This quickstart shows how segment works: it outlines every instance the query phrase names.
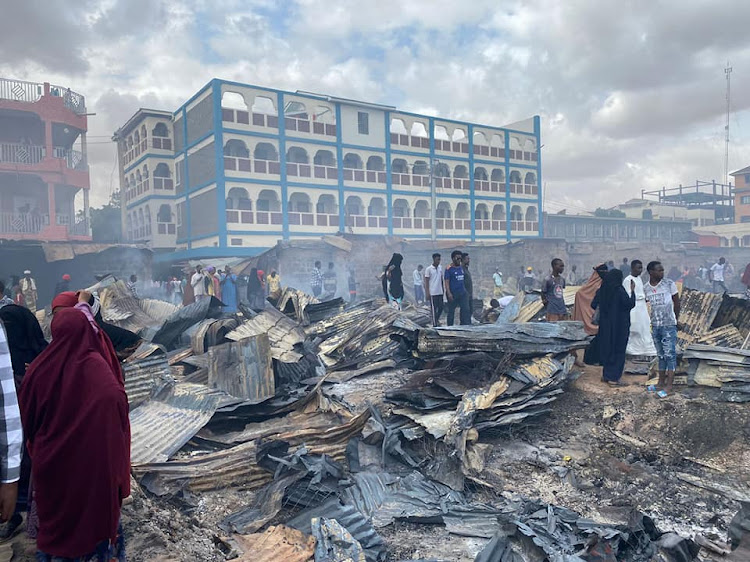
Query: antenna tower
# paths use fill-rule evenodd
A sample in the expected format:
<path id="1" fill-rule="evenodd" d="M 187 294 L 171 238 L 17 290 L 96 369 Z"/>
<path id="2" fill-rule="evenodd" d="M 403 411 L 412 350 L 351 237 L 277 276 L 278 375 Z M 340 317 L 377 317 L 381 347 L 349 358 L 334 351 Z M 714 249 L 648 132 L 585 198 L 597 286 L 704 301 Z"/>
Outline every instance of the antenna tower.
<path id="1" fill-rule="evenodd" d="M 727 67 L 724 69 L 726 77 L 726 112 L 725 135 L 724 173 L 723 183 L 728 183 L 729 150 L 730 134 L 730 89 L 732 68 L 727 62 Z"/>

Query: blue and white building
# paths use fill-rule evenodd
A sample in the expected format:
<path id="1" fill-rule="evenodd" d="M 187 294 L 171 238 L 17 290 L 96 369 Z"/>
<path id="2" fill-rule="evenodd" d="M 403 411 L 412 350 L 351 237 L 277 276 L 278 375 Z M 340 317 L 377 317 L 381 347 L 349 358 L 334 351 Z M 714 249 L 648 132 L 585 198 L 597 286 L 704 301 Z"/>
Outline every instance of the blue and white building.
<path id="1" fill-rule="evenodd" d="M 113 136 L 119 147 L 124 237 L 129 241 L 146 242 L 156 249 L 170 250 L 169 259 L 253 256 L 283 240 L 345 232 L 362 234 L 475 241 L 509 241 L 541 235 L 541 191 L 540 122 L 538 115 L 501 128 L 400 111 L 393 107 L 305 92 L 290 92 L 214 79 L 174 113 L 141 109 Z"/>

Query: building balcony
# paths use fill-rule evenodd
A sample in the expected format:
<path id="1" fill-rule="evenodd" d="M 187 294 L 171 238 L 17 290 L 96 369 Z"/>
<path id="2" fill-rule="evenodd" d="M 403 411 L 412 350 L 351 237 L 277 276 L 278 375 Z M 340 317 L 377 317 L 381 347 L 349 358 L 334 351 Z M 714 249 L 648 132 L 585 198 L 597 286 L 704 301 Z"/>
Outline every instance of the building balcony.
<path id="1" fill-rule="evenodd" d="M 87 220 L 65 215 L 56 215 L 56 225 L 50 225 L 50 216 L 46 214 L 28 213 L 7 213 L 0 213 L 0 237 L 34 238 L 54 240 L 65 239 L 69 236 L 78 237 L 89 237 L 89 225 Z"/>
<path id="2" fill-rule="evenodd" d="M 31 166 L 39 164 L 43 162 L 47 156 L 45 146 L 33 145 L 22 143 L 0 143 L 0 164 L 7 163 L 17 165 L 26 165 Z M 54 147 L 52 157 L 64 161 L 67 168 L 73 170 L 87 170 L 87 165 L 85 155 L 80 151 L 58 147 Z"/>
<path id="3" fill-rule="evenodd" d="M 45 95 L 62 98 L 65 107 L 78 115 L 86 115 L 85 99 L 83 95 L 77 93 L 65 87 L 47 84 L 0 78 L 0 99 L 10 100 L 10 101 L 26 103 L 36 103 Z"/>

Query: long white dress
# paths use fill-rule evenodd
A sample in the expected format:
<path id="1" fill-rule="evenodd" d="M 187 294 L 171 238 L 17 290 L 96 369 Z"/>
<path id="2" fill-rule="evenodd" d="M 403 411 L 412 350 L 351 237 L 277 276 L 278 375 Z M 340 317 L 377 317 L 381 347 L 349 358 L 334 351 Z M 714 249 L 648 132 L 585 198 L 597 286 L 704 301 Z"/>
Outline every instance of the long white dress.
<path id="1" fill-rule="evenodd" d="M 626 350 L 626 354 L 632 356 L 654 356 L 657 354 L 652 338 L 650 317 L 647 307 L 643 282 L 640 278 L 629 275 L 623 280 L 623 286 L 630 295 L 630 281 L 635 281 L 636 306 L 631 310 L 631 324 L 629 338 Z"/>

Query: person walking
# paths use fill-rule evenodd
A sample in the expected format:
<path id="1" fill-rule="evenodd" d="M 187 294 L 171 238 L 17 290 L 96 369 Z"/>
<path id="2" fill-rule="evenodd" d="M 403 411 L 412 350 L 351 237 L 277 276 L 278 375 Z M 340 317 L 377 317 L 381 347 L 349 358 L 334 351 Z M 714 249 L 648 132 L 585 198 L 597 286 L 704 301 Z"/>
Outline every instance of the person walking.
<path id="1" fill-rule="evenodd" d="M 386 267 L 386 277 L 388 281 L 388 299 L 392 306 L 400 310 L 404 296 L 403 277 L 403 273 L 401 269 L 401 264 L 403 260 L 403 256 L 395 252 Z"/>
<path id="2" fill-rule="evenodd" d="M 493 281 L 494 285 L 493 290 L 493 296 L 497 298 L 501 297 L 503 293 L 503 275 L 498 266 L 493 275 Z"/>
<path id="3" fill-rule="evenodd" d="M 268 288 L 268 296 L 272 301 L 275 305 L 281 297 L 282 292 L 281 281 L 279 274 L 275 270 L 271 270 L 271 272 L 267 280 Z"/>
<path id="4" fill-rule="evenodd" d="M 20 281 L 19 285 L 24 299 L 24 304 L 32 313 L 36 313 L 37 307 L 37 299 L 38 297 L 36 281 L 31 276 L 31 270 L 24 270 L 24 276 Z"/>
<path id="5" fill-rule="evenodd" d="M 224 309 L 225 312 L 233 313 L 237 311 L 238 302 L 237 279 L 237 275 L 232 272 L 230 267 L 226 266 L 224 274 L 220 277 L 222 299 L 221 299 L 225 306 Z"/>
<path id="6" fill-rule="evenodd" d="M 440 325 L 440 317 L 442 313 L 444 305 L 444 287 L 443 283 L 444 277 L 444 272 L 441 263 L 441 253 L 433 253 L 432 258 L 432 264 L 426 269 L 424 274 L 425 286 L 425 296 L 430 306 L 431 312 L 432 325 L 436 327 Z"/>
<path id="7" fill-rule="evenodd" d="M 311 273 L 310 283 L 313 296 L 318 297 L 321 295 L 323 287 L 323 276 L 321 272 L 321 262 L 317 260 L 314 264 L 314 267 Z"/>
<path id="8" fill-rule="evenodd" d="M 257 310 L 264 308 L 264 288 L 258 273 L 258 268 L 252 268 L 249 275 L 247 289 L 247 297 L 250 308 Z"/>
<path id="9" fill-rule="evenodd" d="M 635 306 L 630 313 L 630 332 L 627 345 L 626 355 L 640 357 L 651 357 L 656 356 L 656 351 L 651 333 L 651 323 L 647 306 L 643 282 L 641 278 L 643 271 L 643 263 L 639 260 L 632 260 L 630 273 L 623 281 L 623 286 L 630 295 L 631 291 L 635 296 Z M 630 291 L 631 281 L 635 288 Z"/>
<path id="10" fill-rule="evenodd" d="M 724 277 L 726 265 L 726 261 L 724 257 L 720 257 L 717 263 L 711 266 L 710 271 L 712 276 L 713 290 L 714 293 L 719 293 L 721 288 L 721 293 L 726 293 L 728 290 L 725 284 L 725 277 Z"/>
<path id="11" fill-rule="evenodd" d="M 451 255 L 452 265 L 444 271 L 444 290 L 448 302 L 447 307 L 447 326 L 453 326 L 455 319 L 455 310 L 460 307 L 460 325 L 471 325 L 471 316 L 469 311 L 468 294 L 464 283 L 465 275 L 462 265 L 462 252 L 459 250 L 454 250 Z"/>
<path id="12" fill-rule="evenodd" d="M 125 547 L 120 518 L 121 503 L 130 493 L 130 430 L 127 398 L 114 349 L 96 334 L 99 329 L 80 308 L 62 308 L 55 311 L 51 325 L 52 342 L 30 366 L 20 391 L 19 401 L 25 436 L 32 462 L 32 485 L 38 517 L 37 544 L 37 561 L 48 562 L 64 559 L 107 560 L 124 560 Z M 82 306 L 88 306 L 89 293 L 81 292 L 78 299 Z"/>
<path id="13" fill-rule="evenodd" d="M 424 286 L 423 265 L 419 264 L 413 272 L 413 287 L 415 298 L 416 303 L 420 304 L 424 303 L 425 299 Z"/>
<path id="14" fill-rule="evenodd" d="M 556 258 L 551 261 L 552 273 L 543 283 L 541 295 L 542 301 L 546 309 L 546 315 L 547 321 L 552 322 L 567 320 L 569 316 L 564 299 L 564 290 L 566 286 L 566 282 L 562 275 L 565 266 L 563 260 L 559 258 Z"/>
<path id="15" fill-rule="evenodd" d="M 619 267 L 620 270 L 623 274 L 623 276 L 627 276 L 630 274 L 631 266 L 629 263 L 627 256 L 623 258 L 622 262 Z"/>
<path id="16" fill-rule="evenodd" d="M 623 275 L 621 269 L 611 269 L 606 276 L 592 303 L 592 309 L 599 309 L 599 323 L 598 340 L 600 357 L 603 368 L 603 380 L 611 386 L 627 386 L 621 379 L 624 369 L 626 350 L 630 329 L 630 312 L 635 306 L 635 282 L 631 280 L 629 293 L 623 286 Z"/>
<path id="17" fill-rule="evenodd" d="M 195 271 L 190 280 L 190 285 L 192 288 L 194 298 L 196 302 L 204 299 L 207 295 L 205 280 L 205 276 L 202 269 L 202 266 L 196 265 Z"/>
<path id="18" fill-rule="evenodd" d="M 672 390 L 676 366 L 676 352 L 677 326 L 680 310 L 680 302 L 676 284 L 671 280 L 664 277 L 664 268 L 660 261 L 652 261 L 647 266 L 649 280 L 644 287 L 647 302 L 650 307 L 650 314 L 653 338 L 658 357 L 659 376 L 657 385 L 651 390 L 658 390 L 660 398 L 667 396 Z"/>

